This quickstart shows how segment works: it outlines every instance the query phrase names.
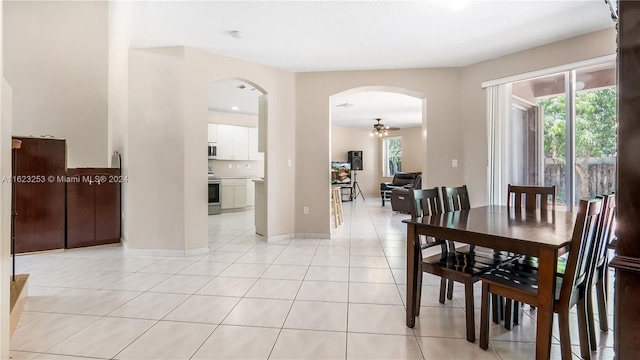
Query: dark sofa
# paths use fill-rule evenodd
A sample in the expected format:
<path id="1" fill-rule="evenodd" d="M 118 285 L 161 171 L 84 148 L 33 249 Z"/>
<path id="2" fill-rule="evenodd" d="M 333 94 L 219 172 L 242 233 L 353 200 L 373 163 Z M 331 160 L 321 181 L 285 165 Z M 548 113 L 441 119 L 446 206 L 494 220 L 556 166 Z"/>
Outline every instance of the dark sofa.
<path id="1" fill-rule="evenodd" d="M 392 210 L 404 213 L 411 213 L 411 196 L 410 192 L 416 189 L 421 189 L 422 187 L 421 181 L 422 177 L 421 174 L 417 174 L 412 185 L 406 185 L 400 188 L 396 188 L 391 191 L 391 200 Z"/>
<path id="2" fill-rule="evenodd" d="M 392 199 L 393 189 L 402 189 L 413 188 L 416 184 L 417 180 L 419 181 L 417 188 L 421 188 L 421 172 L 399 172 L 394 175 L 392 182 L 384 182 L 380 184 L 380 193 L 382 200 L 382 205 L 384 206 L 385 199 Z M 392 209 L 393 207 L 393 201 L 392 203 Z"/>

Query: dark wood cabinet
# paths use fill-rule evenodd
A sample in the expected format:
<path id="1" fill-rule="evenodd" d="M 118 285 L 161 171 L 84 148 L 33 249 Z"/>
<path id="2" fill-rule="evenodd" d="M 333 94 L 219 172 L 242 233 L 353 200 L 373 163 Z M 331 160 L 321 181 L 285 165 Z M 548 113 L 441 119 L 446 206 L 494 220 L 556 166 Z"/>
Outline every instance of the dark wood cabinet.
<path id="1" fill-rule="evenodd" d="M 42 138 L 13 137 L 22 141 L 21 149 L 16 151 L 15 164 L 15 172 L 11 180 L 15 182 L 16 202 L 15 208 L 17 215 L 15 219 L 15 253 L 22 253 L 65 248 L 65 183 L 61 179 L 65 176 L 66 166 L 66 140 Z"/>
<path id="2" fill-rule="evenodd" d="M 74 168 L 67 170 L 67 238 L 66 247 L 71 248 L 114 243 L 120 242 L 120 168 Z"/>

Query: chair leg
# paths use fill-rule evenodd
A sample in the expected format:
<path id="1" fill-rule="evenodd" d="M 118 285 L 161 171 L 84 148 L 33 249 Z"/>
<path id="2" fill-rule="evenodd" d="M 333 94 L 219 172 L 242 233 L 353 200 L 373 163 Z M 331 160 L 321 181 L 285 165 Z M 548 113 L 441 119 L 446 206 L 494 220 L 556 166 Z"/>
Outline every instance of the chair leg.
<path id="1" fill-rule="evenodd" d="M 585 297 L 578 300 L 577 306 L 578 326 L 579 332 L 580 348 L 581 356 L 583 359 L 590 360 L 590 349 L 595 346 L 590 345 L 590 340 L 588 332 L 587 316 L 586 307 L 586 301 Z"/>
<path id="2" fill-rule="evenodd" d="M 501 323 L 500 322 L 503 318 L 503 314 L 504 308 L 503 297 L 493 294 L 492 295 L 492 308 L 493 322 L 497 324 Z"/>
<path id="3" fill-rule="evenodd" d="M 469 282 L 464 284 L 465 286 L 465 302 L 466 322 L 466 326 L 467 340 L 472 343 L 475 342 L 475 330 L 474 307 L 474 298 L 473 283 Z"/>
<path id="4" fill-rule="evenodd" d="M 445 299 L 447 287 L 447 279 L 445 278 L 441 278 L 440 289 L 439 303 L 443 304 L 445 303 Z"/>
<path id="5" fill-rule="evenodd" d="M 596 329 L 594 320 L 593 301 L 593 296 L 591 290 L 592 286 L 588 286 L 588 290 L 586 294 L 586 319 L 588 327 L 589 342 L 591 350 L 596 350 L 597 343 L 596 336 Z"/>
<path id="6" fill-rule="evenodd" d="M 489 300 L 489 284 L 483 282 L 482 285 L 481 315 L 480 336 L 480 348 L 484 350 L 488 350 L 489 325 L 489 309 L 490 305 Z"/>
<path id="7" fill-rule="evenodd" d="M 419 274 L 417 274 L 417 280 L 416 278 L 417 284 L 417 289 L 415 294 L 416 300 L 416 305 L 415 312 L 416 316 L 420 316 L 421 297 L 422 287 L 423 273 L 421 270 Z"/>
<path id="8" fill-rule="evenodd" d="M 454 282 L 453 280 L 448 280 L 447 291 L 447 299 L 452 300 L 453 296 L 453 292 Z"/>
<path id="9" fill-rule="evenodd" d="M 513 321 L 514 325 L 519 325 L 520 323 L 520 311 L 521 303 L 517 301 L 515 301 L 513 302 L 514 314 Z"/>
<path id="10" fill-rule="evenodd" d="M 607 304 L 607 295 L 606 282 L 605 280 L 609 274 L 603 273 L 596 283 L 596 291 L 598 306 L 598 313 L 601 331 L 608 332 Z M 602 270 L 606 271 L 606 267 Z"/>
<path id="11" fill-rule="evenodd" d="M 569 325 L 569 311 L 567 308 L 566 311 L 562 311 L 558 313 L 559 326 L 560 340 L 562 360 L 572 359 L 571 343 Z"/>
<path id="12" fill-rule="evenodd" d="M 505 314 L 504 327 L 505 329 L 510 330 L 512 329 L 512 323 L 513 307 L 513 303 L 512 299 L 508 298 L 506 298 L 505 306 L 504 310 Z"/>

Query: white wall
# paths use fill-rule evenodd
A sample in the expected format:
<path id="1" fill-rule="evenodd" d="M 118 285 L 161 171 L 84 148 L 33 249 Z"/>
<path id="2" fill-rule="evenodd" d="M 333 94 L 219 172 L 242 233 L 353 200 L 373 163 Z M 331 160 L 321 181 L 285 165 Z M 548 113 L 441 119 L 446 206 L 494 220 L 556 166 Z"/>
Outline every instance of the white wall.
<path id="1" fill-rule="evenodd" d="M 185 107 L 185 98 L 184 85 L 185 81 L 184 48 L 164 48 L 162 49 L 131 50 L 129 57 L 128 170 L 127 205 L 125 215 L 128 224 L 125 242 L 128 249 L 156 249 L 181 251 L 207 247 L 206 230 L 204 236 L 190 238 L 185 222 Z M 201 210 L 206 214 L 206 209 Z"/>
<path id="2" fill-rule="evenodd" d="M 464 140 L 464 158 L 461 164 L 464 174 L 464 181 L 469 187 L 471 206 L 480 206 L 488 203 L 487 192 L 487 180 L 488 150 L 485 90 L 481 88 L 482 82 L 566 64 L 612 54 L 616 52 L 616 36 L 614 28 L 600 31 L 558 42 L 472 65 L 462 69 L 462 122 L 461 133 L 457 135 Z"/>
<path id="3" fill-rule="evenodd" d="M 463 160 L 458 168 L 451 168 L 451 158 L 462 159 L 463 141 L 460 135 L 461 111 L 460 76 L 461 70 L 457 68 L 438 68 L 431 69 L 387 70 L 302 73 L 296 74 L 296 151 L 298 159 L 298 166 L 296 170 L 296 221 L 296 233 L 311 233 L 330 234 L 330 219 L 327 213 L 330 198 L 329 173 L 326 167 L 330 160 L 329 138 L 330 130 L 329 116 L 330 110 L 330 96 L 352 89 L 371 86 L 380 91 L 388 91 L 392 88 L 397 89 L 406 89 L 405 94 L 426 99 L 426 126 L 423 130 L 427 140 L 422 152 L 425 156 L 422 167 L 423 173 L 423 183 L 432 186 L 445 183 L 461 183 Z M 302 209 L 305 205 L 311 209 L 308 215 L 302 215 Z"/>
<path id="4" fill-rule="evenodd" d="M 185 149 L 185 155 L 186 211 L 189 229 L 201 229 L 206 236 L 207 224 L 206 182 L 207 168 L 206 153 L 201 151 L 207 142 L 207 87 L 210 81 L 228 78 L 237 78 L 255 85 L 268 96 L 268 114 L 267 127 L 268 139 L 265 157 L 265 182 L 267 197 L 268 237 L 294 234 L 293 207 L 295 196 L 295 170 L 298 165 L 295 150 L 295 107 L 296 99 L 294 77 L 293 73 L 190 48 L 185 48 L 186 74 L 186 119 L 185 136 L 188 140 Z M 287 166 L 289 158 L 292 162 L 292 167 Z"/>
<path id="5" fill-rule="evenodd" d="M 120 1 L 109 1 L 109 39 L 108 104 L 108 149 L 107 154 L 111 154 L 115 151 L 121 154 L 121 174 L 128 177 L 128 131 L 129 99 L 129 45 L 133 36 L 136 23 L 140 20 L 147 1 L 130 2 Z M 124 213 L 128 213 L 129 204 L 128 197 L 128 183 L 124 182 L 121 187 L 122 208 Z M 122 217 L 122 237 L 126 242 L 128 231 L 128 217 Z"/>
<path id="6" fill-rule="evenodd" d="M 13 135 L 32 136 L 50 135 L 67 140 L 67 167 L 87 167 L 104 166 L 108 165 L 107 140 L 108 127 L 107 122 L 108 22 L 108 1 L 9 1 L 4 3 L 4 75 L 13 88 Z"/>
<path id="7" fill-rule="evenodd" d="M 363 152 L 363 170 L 357 172 L 357 182 L 365 196 L 379 196 L 379 173 L 380 175 L 379 139 L 370 136 L 370 131 L 368 130 L 337 126 L 331 126 L 331 156 L 330 161 L 338 161 L 347 162 L 348 157 L 347 152 L 353 150 L 358 150 Z M 326 170 L 328 172 L 331 164 L 327 163 Z"/>

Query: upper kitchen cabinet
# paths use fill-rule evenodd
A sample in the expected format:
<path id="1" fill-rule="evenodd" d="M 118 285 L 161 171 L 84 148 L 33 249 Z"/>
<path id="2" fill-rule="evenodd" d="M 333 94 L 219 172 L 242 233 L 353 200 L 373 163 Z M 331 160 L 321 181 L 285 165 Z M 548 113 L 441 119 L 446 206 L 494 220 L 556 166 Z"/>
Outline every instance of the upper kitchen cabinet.
<path id="1" fill-rule="evenodd" d="M 217 137 L 218 139 L 217 132 L 218 125 L 209 123 L 208 126 L 208 142 L 211 143 L 217 143 Z"/>
<path id="2" fill-rule="evenodd" d="M 217 160 L 249 160 L 249 128 L 229 125 L 217 124 Z"/>

